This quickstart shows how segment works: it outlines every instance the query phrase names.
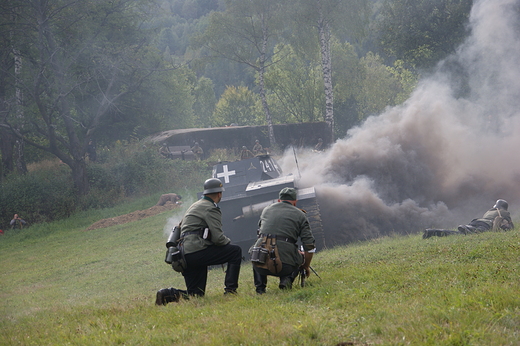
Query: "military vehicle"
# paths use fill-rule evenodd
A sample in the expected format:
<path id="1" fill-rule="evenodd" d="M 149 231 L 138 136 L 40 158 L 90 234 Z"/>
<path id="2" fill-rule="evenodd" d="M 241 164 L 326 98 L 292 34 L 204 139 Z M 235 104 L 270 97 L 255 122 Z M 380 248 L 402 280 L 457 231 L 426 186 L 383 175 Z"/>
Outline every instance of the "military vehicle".
<path id="1" fill-rule="evenodd" d="M 262 155 L 252 158 L 230 162 L 221 162 L 213 166 L 212 177 L 220 179 L 224 185 L 225 191 L 219 205 L 222 211 L 223 228 L 226 235 L 231 239 L 233 243 L 241 246 L 244 256 L 248 259 L 247 252 L 257 237 L 258 223 L 262 210 L 267 206 L 277 201 L 280 190 L 286 187 L 293 187 L 298 189 L 298 207 L 306 211 L 316 242 L 318 250 L 324 246 L 324 237 L 319 208 L 314 187 L 304 188 L 299 188 L 297 176 L 291 175 L 284 175 L 275 160 L 269 155 Z"/>

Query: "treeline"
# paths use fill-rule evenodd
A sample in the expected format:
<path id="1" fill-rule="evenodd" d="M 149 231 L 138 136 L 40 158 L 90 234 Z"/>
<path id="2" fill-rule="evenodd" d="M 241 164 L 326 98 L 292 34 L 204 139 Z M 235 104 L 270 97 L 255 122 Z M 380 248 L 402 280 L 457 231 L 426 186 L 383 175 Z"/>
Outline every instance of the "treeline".
<path id="1" fill-rule="evenodd" d="M 221 126 L 232 124 L 247 125 L 319 121 L 326 120 L 334 138 L 344 136 L 349 128 L 387 107 L 404 101 L 413 89 L 419 76 L 433 68 L 437 61 L 451 53 L 465 36 L 465 25 L 472 0 L 300 0 L 280 1 L 258 0 L 111 0 L 87 1 L 65 0 L 5 0 L 0 5 L 0 176 L 26 173 L 28 163 L 57 158 L 67 167 L 74 189 L 74 196 L 88 196 L 93 186 L 90 164 L 86 158 L 90 147 L 112 146 L 118 140 L 138 140 L 155 132 L 178 128 Z M 276 139 L 270 130 L 270 146 L 276 146 Z"/>
<path id="2" fill-rule="evenodd" d="M 18 213 L 30 224 L 55 220 L 65 218 L 80 210 L 94 209 L 111 207 L 128 199 L 146 195 L 174 192 L 184 195 L 186 191 L 197 192 L 201 182 L 211 176 L 211 166 L 205 162 L 197 161 L 168 160 L 163 158 L 154 147 L 145 146 L 140 142 L 129 143 L 117 141 L 111 148 L 105 147 L 99 150 L 96 162 L 89 162 L 87 171 L 90 185 L 90 193 L 84 196 L 78 196 L 71 177 L 70 168 L 58 160 L 46 160 L 28 165 L 29 171 L 23 175 L 9 174 L 0 184 L 0 229 L 7 229 L 14 213 Z"/>

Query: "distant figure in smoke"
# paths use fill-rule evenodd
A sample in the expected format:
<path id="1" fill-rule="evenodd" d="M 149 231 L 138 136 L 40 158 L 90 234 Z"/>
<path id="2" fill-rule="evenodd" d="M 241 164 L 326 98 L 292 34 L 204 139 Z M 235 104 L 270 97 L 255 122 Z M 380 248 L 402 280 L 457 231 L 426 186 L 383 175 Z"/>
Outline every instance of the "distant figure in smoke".
<path id="1" fill-rule="evenodd" d="M 202 159 L 204 152 L 202 148 L 200 147 L 198 142 L 195 142 L 194 147 L 191 148 L 191 150 L 194 155 L 196 159 L 200 161 Z"/>
<path id="2" fill-rule="evenodd" d="M 246 146 L 243 146 L 241 151 L 240 154 L 240 159 L 242 160 L 250 158 L 253 158 L 255 155 L 249 150 L 248 150 Z"/>
<path id="3" fill-rule="evenodd" d="M 513 229 L 514 225 L 510 216 L 508 209 L 508 202 L 502 199 L 498 199 L 493 207 L 486 212 L 482 217 L 483 218 L 473 219 L 469 224 L 463 225 L 459 225 L 456 231 L 436 229 L 426 229 L 422 237 L 425 239 L 434 236 L 446 236 L 454 234 L 466 234 L 479 233 L 489 231 L 498 231 L 502 230 L 507 231 Z"/>
<path id="4" fill-rule="evenodd" d="M 323 149 L 323 142 L 322 138 L 319 138 L 317 143 L 314 148 L 315 151 L 322 151 Z"/>
<path id="5" fill-rule="evenodd" d="M 253 151 L 252 149 L 254 156 L 259 155 L 263 153 L 263 148 L 261 144 L 260 145 L 259 140 L 255 140 L 255 145 L 253 147 Z"/>

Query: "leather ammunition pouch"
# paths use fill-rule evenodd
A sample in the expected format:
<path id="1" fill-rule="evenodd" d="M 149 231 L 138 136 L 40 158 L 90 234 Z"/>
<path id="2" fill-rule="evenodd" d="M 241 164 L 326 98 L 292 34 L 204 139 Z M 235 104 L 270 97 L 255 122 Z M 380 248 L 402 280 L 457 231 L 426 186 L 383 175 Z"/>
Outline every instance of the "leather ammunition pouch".
<path id="1" fill-rule="evenodd" d="M 274 274 L 278 274 L 282 269 L 282 263 L 278 252 L 277 241 L 277 235 L 270 235 L 260 234 L 259 238 L 255 244 L 250 250 L 250 258 L 254 266 L 261 268 L 267 269 Z"/>

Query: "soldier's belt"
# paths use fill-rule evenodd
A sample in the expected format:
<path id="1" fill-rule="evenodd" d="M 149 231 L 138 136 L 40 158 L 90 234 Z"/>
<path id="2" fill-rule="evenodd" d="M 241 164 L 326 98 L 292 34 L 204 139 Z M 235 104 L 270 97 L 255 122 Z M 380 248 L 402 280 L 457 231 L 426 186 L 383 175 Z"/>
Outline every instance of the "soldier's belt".
<path id="1" fill-rule="evenodd" d="M 267 234 L 260 233 L 258 236 L 258 238 L 266 237 L 269 238 L 275 238 L 275 239 L 291 243 L 296 244 L 297 240 L 294 239 L 290 237 L 283 237 L 279 235 Z"/>
<path id="2" fill-rule="evenodd" d="M 205 229 L 199 229 L 199 230 L 183 232 L 181 235 L 183 237 L 194 234 L 199 236 L 202 237 L 203 237 Z"/>

